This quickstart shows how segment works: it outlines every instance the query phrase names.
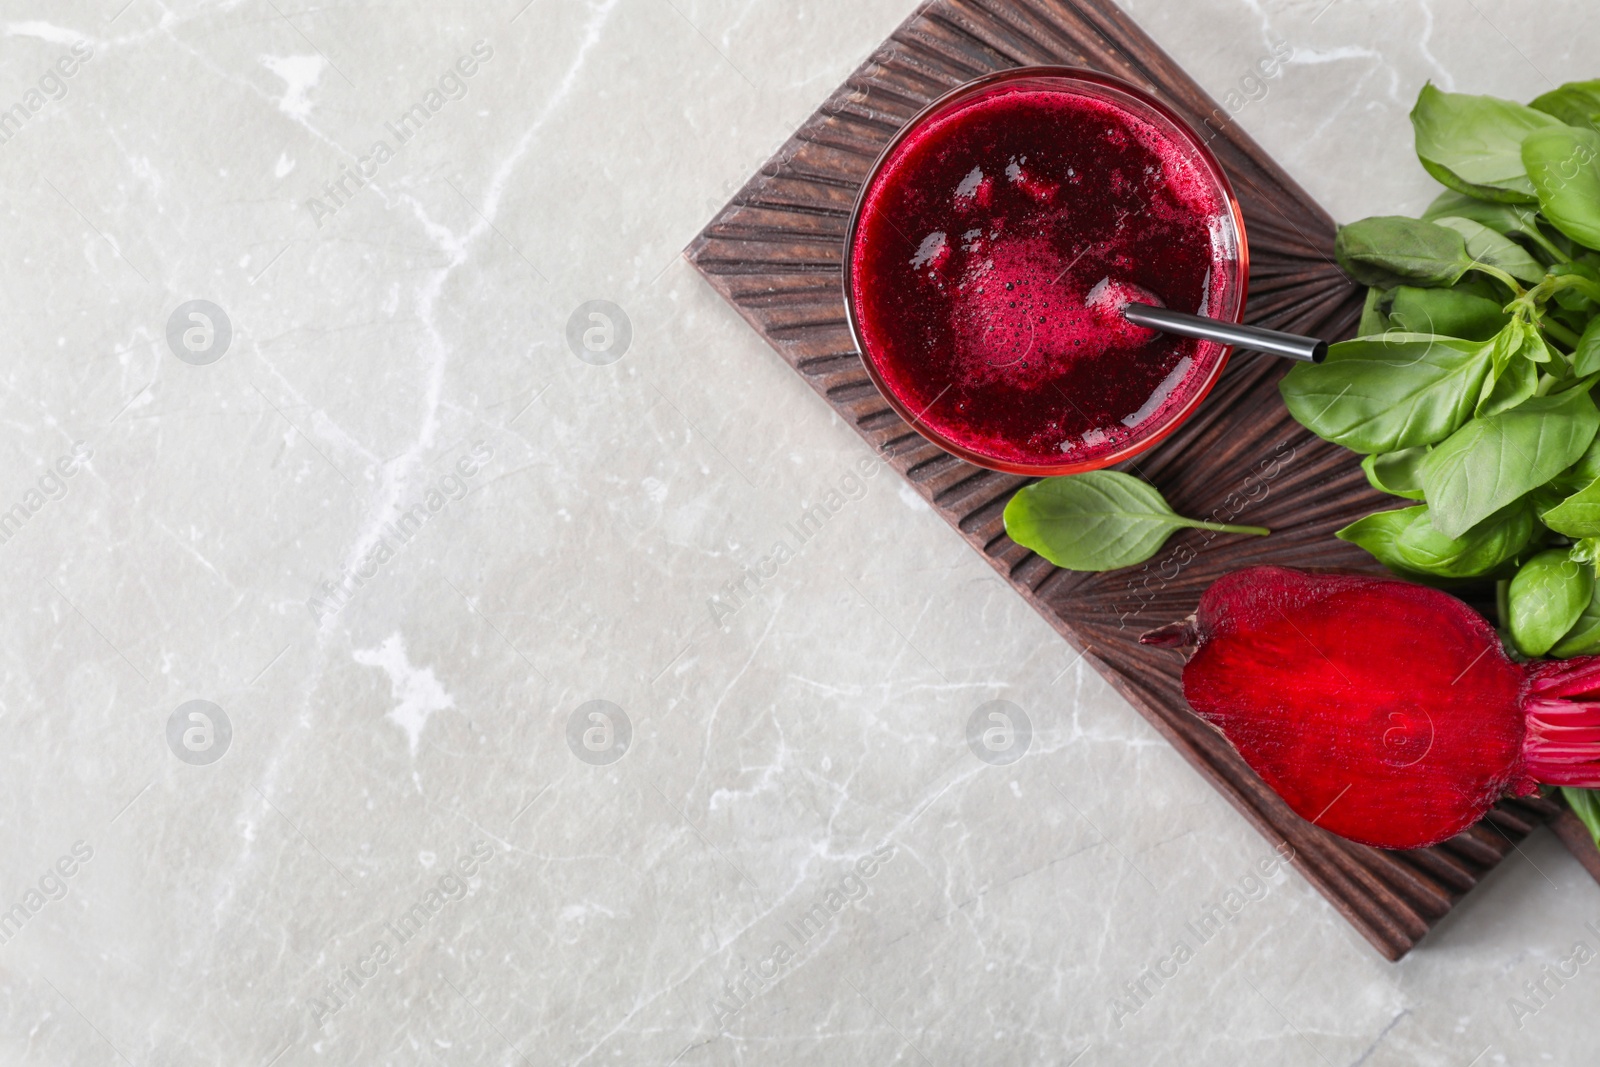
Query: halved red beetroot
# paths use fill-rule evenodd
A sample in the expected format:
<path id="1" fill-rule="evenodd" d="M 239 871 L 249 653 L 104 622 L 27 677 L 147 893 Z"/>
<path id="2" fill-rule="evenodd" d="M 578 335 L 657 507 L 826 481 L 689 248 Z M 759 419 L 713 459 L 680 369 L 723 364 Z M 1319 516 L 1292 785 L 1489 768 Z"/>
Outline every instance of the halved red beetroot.
<path id="1" fill-rule="evenodd" d="M 1226 575 L 1207 589 L 1194 616 L 1142 636 L 1144 644 L 1196 647 L 1183 672 L 1184 695 L 1196 713 L 1225 736 L 1258 774 L 1302 817 L 1352 840 L 1381 848 L 1416 849 L 1448 839 L 1479 820 L 1502 795 L 1532 793 L 1539 783 L 1600 787 L 1600 657 L 1520 664 L 1510 661 L 1491 625 L 1461 601 L 1443 592 L 1395 579 L 1336 573 L 1315 574 L 1278 567 L 1253 567 Z"/>

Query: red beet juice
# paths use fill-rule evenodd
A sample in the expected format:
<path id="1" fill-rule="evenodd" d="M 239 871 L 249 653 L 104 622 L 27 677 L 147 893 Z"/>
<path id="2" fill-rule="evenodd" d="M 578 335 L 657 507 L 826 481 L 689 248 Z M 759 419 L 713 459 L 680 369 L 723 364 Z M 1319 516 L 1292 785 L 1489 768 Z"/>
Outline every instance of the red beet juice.
<path id="1" fill-rule="evenodd" d="M 989 467 L 1031 473 L 1064 473 L 1108 465 L 1147 447 L 1175 427 L 1213 384 L 1228 351 L 1220 344 L 1158 333 L 1126 322 L 1119 309 L 1131 299 L 1235 321 L 1244 298 L 1242 229 L 1224 176 L 1185 126 L 1112 80 L 1071 71 L 1027 77 L 1006 77 L 933 110 L 891 146 L 863 192 L 852 231 L 846 293 L 864 358 L 882 390 L 919 430 L 958 455 Z"/>

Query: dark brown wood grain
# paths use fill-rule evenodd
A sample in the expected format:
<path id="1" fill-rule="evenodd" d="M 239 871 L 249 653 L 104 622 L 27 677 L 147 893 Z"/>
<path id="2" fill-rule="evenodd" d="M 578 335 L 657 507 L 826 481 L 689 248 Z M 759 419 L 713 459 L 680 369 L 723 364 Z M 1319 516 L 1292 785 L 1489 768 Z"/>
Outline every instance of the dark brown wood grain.
<path id="1" fill-rule="evenodd" d="M 1385 852 L 1350 843 L 1301 820 L 1254 774 L 1223 738 L 1191 714 L 1182 697 L 1178 654 L 1137 644 L 1138 633 L 1191 613 L 1203 589 L 1226 571 L 1257 563 L 1375 569 L 1367 554 L 1332 537 L 1332 531 L 1383 504 L 1348 452 L 1314 438 L 1290 418 L 1275 388 L 1285 366 L 1266 357 L 1236 356 L 1204 406 L 1173 436 L 1126 467 L 1157 485 L 1179 513 L 1240 517 L 1274 530 L 1266 539 L 1185 531 L 1143 568 L 1097 575 L 1060 570 L 1006 538 L 1001 509 L 1026 478 L 982 470 L 944 453 L 911 430 L 877 393 L 860 363 L 846 320 L 839 276 L 844 233 L 859 185 L 889 137 L 934 97 L 981 74 L 1022 65 L 1067 63 L 1111 73 L 1152 91 L 1209 136 L 1243 206 L 1251 258 L 1248 321 L 1334 340 L 1353 333 L 1362 298 L 1331 260 L 1334 222 L 1109 0 L 934 0 L 921 6 L 828 100 L 711 222 L 685 253 L 710 284 L 877 450 L 1272 843 L 1288 842 L 1301 873 L 1389 959 L 1399 959 L 1533 828 L 1557 814 L 1558 805 L 1538 797 L 1504 802 L 1483 823 L 1441 846 L 1413 852 Z"/>
<path id="2" fill-rule="evenodd" d="M 1563 809 L 1551 824 L 1553 831 L 1590 875 L 1600 882 L 1600 851 L 1588 829 L 1571 809 Z"/>

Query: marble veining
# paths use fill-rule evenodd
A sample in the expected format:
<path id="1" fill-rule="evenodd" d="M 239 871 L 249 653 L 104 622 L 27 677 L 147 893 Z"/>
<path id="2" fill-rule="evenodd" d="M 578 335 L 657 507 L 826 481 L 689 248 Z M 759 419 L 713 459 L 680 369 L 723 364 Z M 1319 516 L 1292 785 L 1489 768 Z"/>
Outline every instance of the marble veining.
<path id="1" fill-rule="evenodd" d="M 704 221 L 911 9 L 910 0 L 514 0 L 416 5 L 34 0 L 0 13 L 5 360 L 0 371 L 0 565 L 6 575 L 0 842 L 0 1061 L 9 1064 L 1219 1064 L 1499 1064 L 1586 1061 L 1600 891 L 1547 833 L 1536 834 L 1399 966 L 1385 963 L 677 258 Z M 1358 0 L 1127 0 L 1127 9 L 1337 218 L 1420 210 L 1434 190 L 1410 154 L 1407 112 L 1420 84 L 1524 98 L 1598 71 L 1588 5 Z"/>

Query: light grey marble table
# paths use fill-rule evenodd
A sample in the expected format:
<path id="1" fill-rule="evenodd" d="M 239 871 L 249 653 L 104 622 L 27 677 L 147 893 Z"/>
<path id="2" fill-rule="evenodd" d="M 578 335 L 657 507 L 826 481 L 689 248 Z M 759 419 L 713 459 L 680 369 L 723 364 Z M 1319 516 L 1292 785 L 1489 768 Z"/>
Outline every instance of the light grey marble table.
<path id="1" fill-rule="evenodd" d="M 1600 962 L 1561 985 L 1546 977 L 1582 943 L 1600 948 L 1600 889 L 1541 831 L 1399 966 L 1386 963 L 1210 788 L 843 425 L 677 257 L 705 220 L 913 6 L 910 0 L 508 0 L 308 4 L 283 0 L 9 0 L 0 14 L 4 360 L 0 557 L 7 597 L 0 711 L 0 1064 L 1438 1064 L 1591 1062 Z M 1408 109 L 1421 83 L 1523 98 L 1600 70 L 1593 4 L 1460 0 L 1129 0 L 1132 12 L 1339 219 L 1422 208 L 1434 191 L 1409 151 Z M 711 603 L 810 505 L 833 491 L 842 502 L 824 528 L 714 626 Z M 992 767 L 966 749 L 968 715 L 993 698 L 1026 708 L 1035 731 L 1024 759 Z M 1231 893 L 1242 902 L 1221 932 L 1172 961 L 1187 926 Z M 1289 54 L 1271 80 L 1247 80 L 1274 48 Z M 606 321 L 573 316 L 590 300 L 621 308 Z"/>

